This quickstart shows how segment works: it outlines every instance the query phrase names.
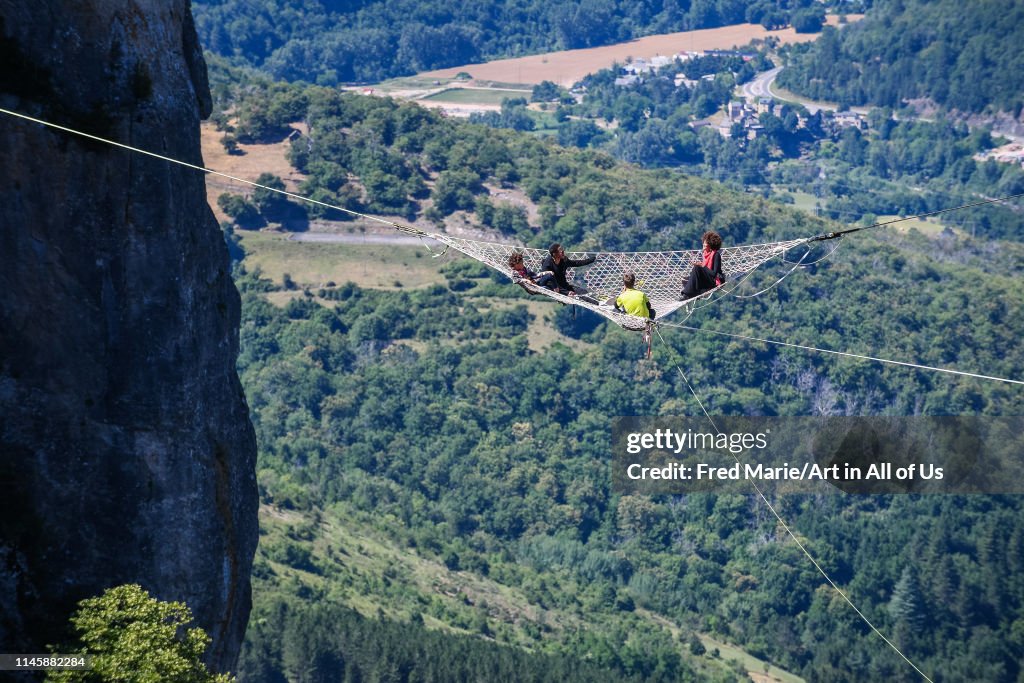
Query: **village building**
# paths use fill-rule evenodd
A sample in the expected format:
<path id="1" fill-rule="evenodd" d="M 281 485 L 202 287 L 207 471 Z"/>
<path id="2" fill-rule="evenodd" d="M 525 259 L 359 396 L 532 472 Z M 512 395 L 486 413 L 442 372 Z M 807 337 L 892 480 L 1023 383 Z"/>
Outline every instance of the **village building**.
<path id="1" fill-rule="evenodd" d="M 868 129 L 866 118 L 856 112 L 848 111 L 843 112 L 837 112 L 832 116 L 832 121 L 837 130 L 850 127 L 855 127 L 863 131 Z"/>
<path id="2" fill-rule="evenodd" d="M 776 105 L 774 99 L 767 97 L 762 97 L 758 99 L 756 106 L 756 110 L 759 114 L 762 113 L 775 114 Z"/>
<path id="3" fill-rule="evenodd" d="M 973 158 L 977 161 L 982 162 L 991 159 L 1003 163 L 1018 164 L 1024 167 L 1024 145 L 1017 143 L 1010 143 L 997 148 L 976 154 Z"/>
<path id="4" fill-rule="evenodd" d="M 653 73 L 656 68 L 649 62 L 642 58 L 637 58 L 622 67 L 622 72 L 627 74 L 638 75 Z"/>

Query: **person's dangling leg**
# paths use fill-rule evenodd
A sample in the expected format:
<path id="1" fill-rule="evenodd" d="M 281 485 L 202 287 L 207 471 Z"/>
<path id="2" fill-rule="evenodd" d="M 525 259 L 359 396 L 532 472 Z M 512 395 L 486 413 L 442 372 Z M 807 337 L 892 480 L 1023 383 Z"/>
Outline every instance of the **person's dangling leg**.
<path id="1" fill-rule="evenodd" d="M 694 265 L 688 277 L 683 280 L 683 288 L 681 294 L 683 300 L 696 296 L 696 288 L 698 280 L 697 270 L 699 266 Z"/>

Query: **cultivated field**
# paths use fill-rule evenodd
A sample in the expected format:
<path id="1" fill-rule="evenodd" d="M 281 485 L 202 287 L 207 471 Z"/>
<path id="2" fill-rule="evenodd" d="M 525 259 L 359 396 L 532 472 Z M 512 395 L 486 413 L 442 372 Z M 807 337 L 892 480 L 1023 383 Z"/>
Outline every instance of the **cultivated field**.
<path id="1" fill-rule="evenodd" d="M 821 34 L 798 34 L 791 28 L 769 32 L 759 25 L 744 24 L 732 26 L 652 36 L 610 46 L 556 52 L 519 58 L 498 60 L 484 63 L 465 65 L 417 74 L 422 79 L 449 79 L 461 72 L 467 72 L 477 81 L 485 80 L 519 84 L 537 84 L 548 79 L 568 88 L 588 74 L 610 66 L 616 62 L 624 63 L 628 58 L 648 58 L 660 55 L 670 55 L 685 51 L 700 51 L 712 49 L 727 49 L 744 45 L 756 39 L 775 38 L 782 44 L 813 41 Z M 838 17 L 832 16 L 828 18 L 830 25 L 838 25 Z M 850 22 L 860 19 L 863 15 L 847 15 Z"/>

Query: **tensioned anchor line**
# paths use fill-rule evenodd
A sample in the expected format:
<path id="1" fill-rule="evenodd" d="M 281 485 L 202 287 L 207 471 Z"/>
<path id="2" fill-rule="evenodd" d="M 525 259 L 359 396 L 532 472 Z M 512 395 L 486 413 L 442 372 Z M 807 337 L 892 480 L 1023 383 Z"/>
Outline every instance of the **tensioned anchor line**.
<path id="1" fill-rule="evenodd" d="M 0 113 L 51 128 L 108 144 L 133 152 L 205 173 L 215 175 L 248 185 L 265 189 L 296 200 L 332 209 L 387 225 L 420 238 L 429 238 L 431 234 L 421 229 L 369 214 L 363 213 L 296 194 L 289 191 L 179 160 L 124 143 L 95 135 L 16 112 L 0 108 Z M 708 330 L 665 321 L 657 321 L 655 325 L 663 325 L 685 330 L 714 334 L 770 344 L 882 362 L 893 365 L 1013 384 L 1024 384 L 1024 381 L 934 367 L 904 361 L 820 348 L 803 344 L 796 344 L 713 330 Z M 922 217 L 1024 197 L 1023 193 L 1007 197 L 986 200 L 962 206 L 902 218 L 866 226 L 824 233 L 807 241 L 812 242 L 840 238 L 850 232 L 888 225 L 904 220 Z"/>
<path id="2" fill-rule="evenodd" d="M 429 237 L 428 233 L 413 227 L 308 197 L 269 186 L 139 148 L 64 126 L 8 109 L 0 108 L 0 113 L 62 131 L 173 163 L 202 172 L 226 178 L 243 184 L 281 194 L 294 199 L 336 210 L 355 216 L 387 225 L 404 232 L 422 237 Z M 903 221 L 923 218 L 940 214 L 1024 197 L 1024 192 L 997 198 L 992 198 L 972 203 L 900 218 L 875 224 L 826 233 L 807 239 L 808 242 L 834 239 L 850 233 L 891 225 Z"/>
<path id="3" fill-rule="evenodd" d="M 821 241 L 839 238 L 847 234 L 875 228 L 888 226 L 899 222 L 933 216 L 949 212 L 990 204 L 1002 202 L 1017 198 L 1024 197 L 1024 192 L 1012 195 L 996 198 L 992 198 L 959 206 L 899 218 L 866 226 L 855 227 L 849 229 L 831 232 L 816 236 L 807 241 Z"/>
<path id="4" fill-rule="evenodd" d="M 420 229 L 283 190 L 153 152 L 98 136 L 0 107 L 0 113 L 51 128 L 186 167 L 194 170 L 229 179 L 239 183 L 274 192 L 301 201 L 340 211 L 355 216 L 387 225 L 402 232 L 424 238 L 429 238 L 430 234 Z M 806 345 L 794 344 L 699 328 L 665 321 L 658 321 L 656 325 L 665 325 L 683 329 L 705 332 L 790 347 L 916 368 L 1024 385 L 1024 381 L 1002 378 L 875 357 L 817 348 Z M 893 220 L 883 223 L 824 234 L 806 240 L 810 242 L 836 238 L 848 233 L 887 225 L 906 220 L 1023 197 L 1024 192 L 1005 197 L 990 199 L 961 206 Z"/>
<path id="5" fill-rule="evenodd" d="M 664 321 L 660 321 L 656 324 L 687 330 L 788 347 L 883 363 L 939 372 L 981 379 L 1020 385 L 1024 385 L 1024 381 L 1010 378 L 1005 378 L 963 371 L 883 358 L 879 357 L 820 348 L 807 345 L 785 342 L 718 330 L 701 328 L 683 324 Z"/>
<path id="6" fill-rule="evenodd" d="M 407 234 L 416 235 L 433 254 L 428 238 L 446 244 L 445 252 L 433 256 L 442 256 L 450 246 L 509 276 L 504 264 L 510 252 L 519 251 L 540 263 L 541 250 L 514 247 L 429 233 L 410 226 L 356 211 L 234 176 L 121 143 L 5 109 L 0 109 L 4 113 L 32 122 L 163 160 L 260 188 L 302 201 L 334 209 L 381 223 Z M 786 247 L 808 242 L 806 238 L 769 244 L 727 248 L 726 252 L 746 255 L 734 263 L 730 258 L 730 268 L 739 272 L 745 262 L 751 271 L 778 250 L 784 253 Z M 630 266 L 623 259 L 639 258 L 642 265 L 648 269 L 650 256 L 671 254 L 678 262 L 687 252 L 669 252 L 661 253 L 640 252 L 617 254 L 604 266 L 596 284 L 607 286 L 614 282 L 620 285 L 621 270 L 612 277 L 608 269 L 613 263 L 620 266 Z M 632 316 L 605 308 L 596 302 L 572 301 L 554 291 L 544 290 L 545 296 L 566 303 L 578 304 L 627 328 L 634 330 Z M 657 296 L 652 296 L 663 316 L 684 307 L 692 312 L 694 305 L 686 306 L 676 295 L 677 287 L 663 287 Z M 588 270 L 587 279 L 594 277 L 599 266 Z M 709 302 L 716 292 L 699 299 Z M 485 255 L 481 249 L 489 250 Z M 637 269 L 625 267 L 624 270 Z"/>
<path id="7" fill-rule="evenodd" d="M 229 179 L 236 182 L 277 193 L 301 201 L 340 211 L 355 216 L 387 225 L 400 231 L 422 237 L 429 237 L 428 233 L 413 227 L 325 202 L 242 178 L 119 142 L 9 110 L 0 108 L 0 112 L 17 118 L 96 141 L 179 165 L 201 172 Z"/>
<path id="8" fill-rule="evenodd" d="M 767 507 L 788 535 L 835 592 L 849 605 L 865 624 L 908 664 L 928 683 L 933 683 L 932 679 L 926 674 L 895 645 L 890 639 L 886 637 L 856 605 L 821 566 L 784 520 L 780 514 L 767 498 L 755 481 L 749 479 L 749 482 L 761 500 Z M 693 388 L 677 361 L 671 360 L 678 372 L 716 433 L 721 432 Z M 665 349 L 672 350 L 663 337 L 657 327 L 653 327 Z M 734 458 L 739 465 L 740 460 L 733 454 Z"/>

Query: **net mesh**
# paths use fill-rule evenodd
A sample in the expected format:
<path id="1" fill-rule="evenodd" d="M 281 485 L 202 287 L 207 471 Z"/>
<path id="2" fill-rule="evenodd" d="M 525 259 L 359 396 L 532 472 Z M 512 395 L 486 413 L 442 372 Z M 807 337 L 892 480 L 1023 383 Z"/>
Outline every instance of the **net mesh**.
<path id="1" fill-rule="evenodd" d="M 578 305 L 591 310 L 628 329 L 644 329 L 647 320 L 614 310 L 614 301 L 623 288 L 623 274 L 631 270 L 636 276 L 636 288 L 647 295 L 659 319 L 682 309 L 690 311 L 725 288 L 721 287 L 686 301 L 680 300 L 684 277 L 688 277 L 694 264 L 702 260 L 702 250 L 659 252 L 566 252 L 567 257 L 574 260 L 596 255 L 597 259 L 592 265 L 569 269 L 567 278 L 572 285 L 585 287 L 592 301 L 563 295 L 520 279 L 508 265 L 508 257 L 515 252 L 522 254 L 527 268 L 538 273 L 547 250 L 459 238 L 432 232 L 428 236 L 506 275 L 531 292 L 544 295 L 567 304 Z M 728 283 L 734 283 L 767 261 L 805 243 L 806 238 L 787 241 L 721 248 L 722 268 Z"/>

